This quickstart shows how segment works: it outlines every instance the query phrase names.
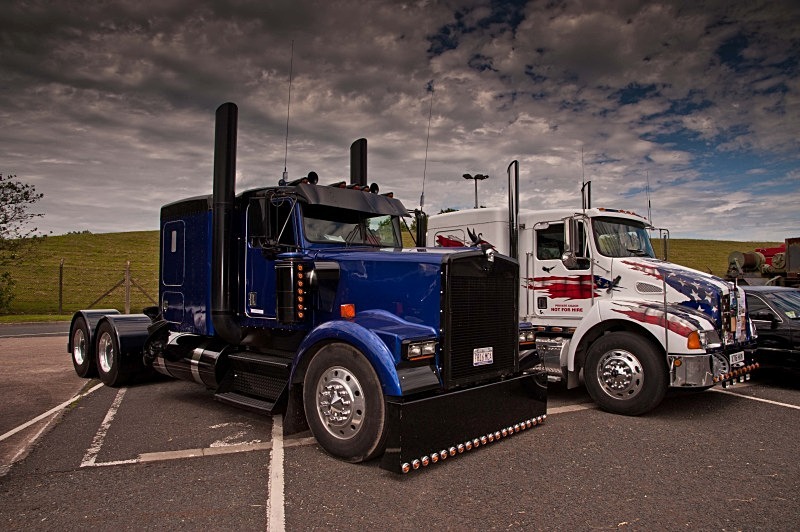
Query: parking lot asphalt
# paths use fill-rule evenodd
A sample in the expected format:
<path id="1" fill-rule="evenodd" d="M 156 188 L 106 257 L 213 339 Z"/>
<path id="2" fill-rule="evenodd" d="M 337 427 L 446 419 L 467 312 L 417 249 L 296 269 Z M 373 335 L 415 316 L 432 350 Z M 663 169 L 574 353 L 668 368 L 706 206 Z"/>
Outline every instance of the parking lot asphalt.
<path id="1" fill-rule="evenodd" d="M 4 396 L 0 429 L 3 433 L 67 401 L 68 405 L 28 428 L 34 431 L 15 463 L 0 473 L 0 528 L 7 530 L 107 529 L 124 530 L 304 530 L 308 529 L 455 530 L 475 529 L 796 530 L 800 492 L 800 471 L 795 452 L 800 416 L 800 388 L 792 375 L 764 372 L 750 382 L 724 391 L 715 389 L 700 393 L 671 393 L 657 410 L 640 417 L 616 416 L 594 408 L 585 392 L 552 385 L 546 424 L 404 476 L 382 471 L 377 463 L 347 464 L 326 455 L 307 433 L 283 437 L 280 418 L 272 419 L 215 402 L 210 393 L 193 383 L 164 380 L 114 390 L 74 376 L 63 338 L 0 339 Z M 79 392 L 91 392 L 73 403 L 68 401 Z"/>

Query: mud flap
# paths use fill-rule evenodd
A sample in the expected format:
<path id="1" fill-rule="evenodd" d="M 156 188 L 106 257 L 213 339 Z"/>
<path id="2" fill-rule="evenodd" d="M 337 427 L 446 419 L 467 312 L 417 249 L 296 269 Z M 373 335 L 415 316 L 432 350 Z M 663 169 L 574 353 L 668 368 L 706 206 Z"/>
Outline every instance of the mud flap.
<path id="1" fill-rule="evenodd" d="M 415 400 L 404 400 L 400 398 L 389 398 L 387 402 L 387 416 L 388 428 L 386 450 L 381 463 L 381 468 L 398 473 L 408 472 L 476 448 L 530 428 L 543 420 L 546 414 L 546 376 L 542 374 L 526 374 L 506 380 Z"/>

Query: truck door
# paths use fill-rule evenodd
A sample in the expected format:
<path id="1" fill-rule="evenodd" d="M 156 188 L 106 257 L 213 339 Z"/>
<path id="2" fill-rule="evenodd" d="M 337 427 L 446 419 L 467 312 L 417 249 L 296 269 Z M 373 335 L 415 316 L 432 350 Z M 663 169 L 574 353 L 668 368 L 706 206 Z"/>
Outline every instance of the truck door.
<path id="1" fill-rule="evenodd" d="M 276 289 L 275 258 L 279 253 L 293 249 L 296 244 L 296 238 L 293 211 L 294 201 L 285 197 L 275 202 L 263 197 L 250 198 L 247 210 L 247 223 L 245 251 L 245 313 L 250 318 L 276 319 Z"/>
<path id="2" fill-rule="evenodd" d="M 534 232 L 532 277 L 528 281 L 528 289 L 533 292 L 533 316 L 545 319 L 554 319 L 559 318 L 580 320 L 592 305 L 592 296 L 593 284 L 588 256 L 586 225 L 583 221 L 578 221 L 578 246 L 577 255 L 584 258 L 578 258 L 574 264 L 567 264 L 561 259 L 566 249 L 565 220 L 537 223 Z"/>
<path id="3" fill-rule="evenodd" d="M 162 227 L 161 272 L 161 308 L 164 319 L 174 323 L 181 324 L 185 321 L 184 286 L 186 267 L 186 257 L 185 240 L 186 226 L 183 220 L 167 221 Z"/>

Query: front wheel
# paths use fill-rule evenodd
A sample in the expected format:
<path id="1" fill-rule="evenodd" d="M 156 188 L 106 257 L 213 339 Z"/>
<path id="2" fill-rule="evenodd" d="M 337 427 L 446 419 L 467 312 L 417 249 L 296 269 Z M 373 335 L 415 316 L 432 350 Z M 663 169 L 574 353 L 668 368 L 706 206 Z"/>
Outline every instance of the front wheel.
<path id="1" fill-rule="evenodd" d="M 386 432 L 386 410 L 385 401 L 377 375 L 368 360 L 356 349 L 346 344 L 334 343 L 322 348 L 311 360 L 304 379 L 303 398 L 308 424 L 319 444 L 329 453 L 349 462 L 362 462 L 383 454 Z"/>
<path id="2" fill-rule="evenodd" d="M 664 358 L 656 347 L 644 337 L 630 332 L 612 332 L 601 337 L 590 347 L 584 371 L 584 377 L 588 393 L 601 408 L 610 412 L 628 415 L 639 415 L 649 411 L 657 406 L 665 396 L 668 385 L 666 364 Z"/>
<path id="3" fill-rule="evenodd" d="M 96 338 L 96 342 L 95 347 L 97 368 L 100 380 L 108 386 L 117 387 L 124 385 L 130 379 L 131 373 L 130 369 L 124 366 L 119 346 L 119 340 L 112 324 L 107 321 L 103 321 L 98 328 Z"/>
<path id="4" fill-rule="evenodd" d="M 74 322 L 71 333 L 72 356 L 72 360 L 75 371 L 78 376 L 84 378 L 90 378 L 96 376 L 97 372 L 93 347 L 90 341 L 90 335 L 87 323 L 83 317 L 79 317 Z"/>

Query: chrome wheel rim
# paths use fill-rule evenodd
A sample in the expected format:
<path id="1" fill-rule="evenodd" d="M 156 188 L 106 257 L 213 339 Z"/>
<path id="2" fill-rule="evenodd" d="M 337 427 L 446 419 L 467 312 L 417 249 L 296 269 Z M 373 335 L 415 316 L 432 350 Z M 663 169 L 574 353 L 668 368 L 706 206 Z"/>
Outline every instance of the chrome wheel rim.
<path id="1" fill-rule="evenodd" d="M 363 425 L 365 409 L 365 400 L 362 387 L 354 374 L 344 367 L 336 366 L 326 370 L 319 379 L 316 386 L 317 408 L 317 413 L 323 425 L 332 436 L 342 440 L 347 440 L 356 437 Z"/>
<path id="2" fill-rule="evenodd" d="M 72 344 L 73 344 L 73 359 L 78 366 L 82 366 L 86 360 L 87 355 L 86 352 L 86 339 L 83 330 L 79 328 L 74 332 Z"/>
<path id="3" fill-rule="evenodd" d="M 623 400 L 631 399 L 639 394 L 643 388 L 645 378 L 641 363 L 635 355 L 627 351 L 616 349 L 607 352 L 602 356 L 597 367 L 597 380 L 602 390 L 612 398 Z"/>
<path id="4" fill-rule="evenodd" d="M 110 372 L 113 364 L 114 352 L 114 347 L 112 337 L 108 332 L 104 332 L 100 337 L 98 344 L 98 360 L 100 367 L 104 373 Z"/>

